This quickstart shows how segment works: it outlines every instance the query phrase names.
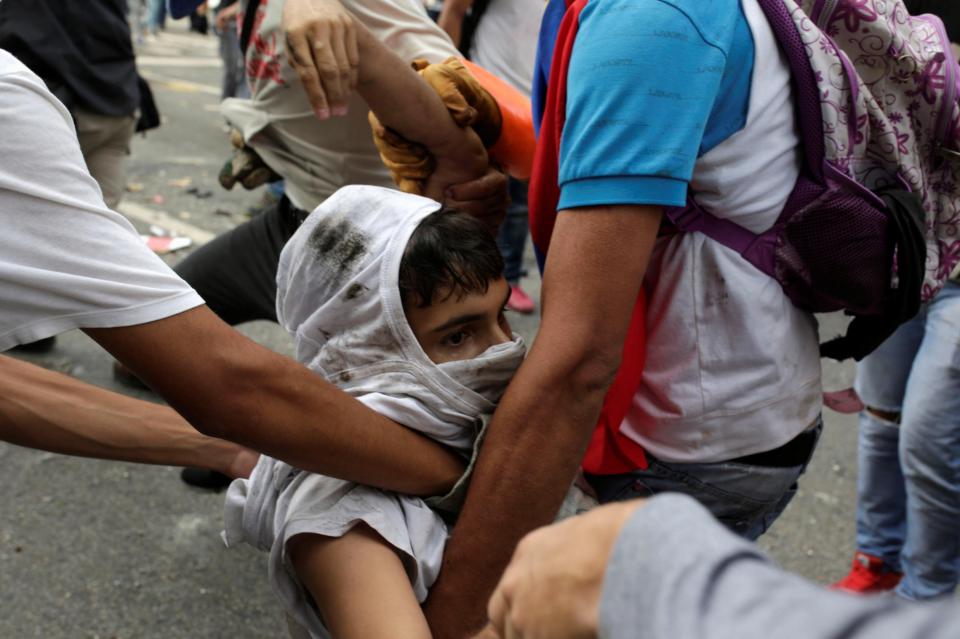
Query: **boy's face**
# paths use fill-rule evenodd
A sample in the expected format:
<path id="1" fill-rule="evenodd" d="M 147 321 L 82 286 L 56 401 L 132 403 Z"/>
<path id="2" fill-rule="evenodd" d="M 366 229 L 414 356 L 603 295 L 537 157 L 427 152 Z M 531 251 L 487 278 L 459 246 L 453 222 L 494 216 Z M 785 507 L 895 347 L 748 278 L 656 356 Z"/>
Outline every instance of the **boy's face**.
<path id="1" fill-rule="evenodd" d="M 437 301 L 423 309 L 412 305 L 406 311 L 407 320 L 425 353 L 436 364 L 474 358 L 495 345 L 511 341 L 511 330 L 503 312 L 511 290 L 503 277 L 489 283 L 486 293 L 474 292 L 461 297 L 440 292 Z"/>

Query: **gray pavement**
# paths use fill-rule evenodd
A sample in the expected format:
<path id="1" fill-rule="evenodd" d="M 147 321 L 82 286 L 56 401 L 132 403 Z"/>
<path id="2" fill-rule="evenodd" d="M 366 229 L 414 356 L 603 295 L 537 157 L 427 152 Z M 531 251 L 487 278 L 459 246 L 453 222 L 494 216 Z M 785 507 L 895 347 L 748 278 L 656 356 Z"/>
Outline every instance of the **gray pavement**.
<path id="1" fill-rule="evenodd" d="M 285 636 L 282 618 L 267 584 L 264 556 L 249 549 L 225 550 L 220 540 L 222 496 L 191 489 L 180 482 L 177 469 L 75 459 L 0 444 L 0 639 L 27 637 L 137 638 L 224 637 L 243 638 Z M 257 202 L 260 192 L 222 191 L 215 177 L 230 148 L 219 112 L 219 70 L 215 38 L 186 33 L 182 23 L 175 23 L 169 31 L 140 49 L 140 68 L 152 85 L 163 117 L 163 127 L 134 140 L 128 180 L 132 187 L 120 208 L 143 231 L 152 222 L 182 231 L 200 243 L 244 221 L 246 209 Z M 856 419 L 827 412 L 824 437 L 794 503 L 761 542 L 783 566 L 824 584 L 844 574 L 852 551 L 856 445 Z M 47 355 L 21 357 L 111 389 L 155 400 L 151 393 L 131 391 L 112 380 L 109 356 L 80 332 L 60 336 L 54 350 Z M 240 328 L 248 335 L 282 353 L 290 354 L 290 340 L 277 326 L 258 321 Z M 846 388 L 852 377 L 852 366 L 824 363 L 824 387 L 829 389 Z M 513 325 L 531 342 L 536 330 L 538 317 L 512 316 Z M 822 321 L 823 332 L 835 332 L 843 320 L 829 316 Z M 533 274 L 523 283 L 531 294 L 539 294 L 539 281 Z M 214 193 L 203 200 L 187 191 L 193 188 Z M 183 253 L 168 258 L 173 264 Z"/>

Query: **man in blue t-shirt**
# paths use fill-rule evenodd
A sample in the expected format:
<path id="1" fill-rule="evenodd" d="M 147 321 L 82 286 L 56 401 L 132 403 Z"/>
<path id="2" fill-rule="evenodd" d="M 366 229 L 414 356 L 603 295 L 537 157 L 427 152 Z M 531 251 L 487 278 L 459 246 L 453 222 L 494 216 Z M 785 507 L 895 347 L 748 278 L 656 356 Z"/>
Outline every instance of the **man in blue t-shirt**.
<path id="1" fill-rule="evenodd" d="M 552 518 L 577 467 L 607 389 L 617 369 L 633 305 L 642 286 L 647 299 L 647 353 L 643 379 L 619 431 L 646 449 L 651 467 L 622 475 L 588 477 L 604 501 L 678 490 L 693 495 L 731 529 L 751 539 L 761 534 L 785 507 L 815 446 L 820 424 L 820 369 L 815 318 L 793 306 L 777 283 L 724 246 L 698 233 L 658 236 L 664 207 L 685 205 L 688 195 L 718 216 L 760 233 L 773 225 L 795 183 L 801 162 L 790 71 L 757 0 L 590 0 L 581 11 L 567 75 L 566 118 L 560 146 L 558 214 L 544 271 L 542 325 L 537 339 L 500 406 L 485 441 L 465 508 L 446 552 L 446 564 L 428 602 L 428 615 L 438 636 L 460 636 L 482 622 L 482 606 L 518 538 L 526 531 Z M 564 3 L 555 1 L 547 8 L 541 33 L 541 65 L 548 64 Z"/>

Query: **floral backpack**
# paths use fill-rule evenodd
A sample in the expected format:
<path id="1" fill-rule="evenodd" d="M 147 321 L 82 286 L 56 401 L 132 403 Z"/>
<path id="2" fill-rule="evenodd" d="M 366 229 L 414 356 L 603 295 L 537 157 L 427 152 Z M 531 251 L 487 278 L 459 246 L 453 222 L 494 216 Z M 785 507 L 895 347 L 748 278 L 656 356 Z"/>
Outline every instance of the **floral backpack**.
<path id="1" fill-rule="evenodd" d="M 799 126 L 804 144 L 804 165 L 794 190 L 774 227 L 757 235 L 727 220 L 718 219 L 689 200 L 687 206 L 665 212 L 678 231 L 700 231 L 739 252 L 744 258 L 776 279 L 796 306 L 815 312 L 845 310 L 854 317 L 846 335 L 821 346 L 823 355 L 839 359 L 864 357 L 937 293 L 960 258 L 960 72 L 940 18 L 930 15 L 910 16 L 902 0 L 758 0 L 789 62 L 793 74 Z"/>

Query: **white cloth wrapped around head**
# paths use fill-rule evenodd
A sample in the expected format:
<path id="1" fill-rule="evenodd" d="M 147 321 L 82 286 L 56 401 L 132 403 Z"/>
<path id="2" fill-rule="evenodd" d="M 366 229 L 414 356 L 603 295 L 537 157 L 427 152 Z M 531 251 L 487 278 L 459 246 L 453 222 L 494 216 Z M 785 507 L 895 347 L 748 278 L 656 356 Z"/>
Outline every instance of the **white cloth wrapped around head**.
<path id="1" fill-rule="evenodd" d="M 521 338 L 515 334 L 512 341 L 494 346 L 475 358 L 436 365 L 424 353 L 406 319 L 398 286 L 399 266 L 411 234 L 424 218 L 441 207 L 433 200 L 379 187 L 350 185 L 339 190 L 313 211 L 283 249 L 278 269 L 277 313 L 280 324 L 294 336 L 296 359 L 383 415 L 456 448 L 470 448 L 481 415 L 490 414 L 526 352 Z"/>

